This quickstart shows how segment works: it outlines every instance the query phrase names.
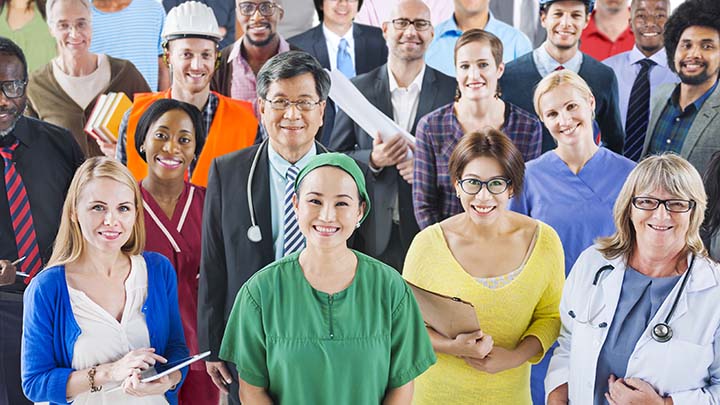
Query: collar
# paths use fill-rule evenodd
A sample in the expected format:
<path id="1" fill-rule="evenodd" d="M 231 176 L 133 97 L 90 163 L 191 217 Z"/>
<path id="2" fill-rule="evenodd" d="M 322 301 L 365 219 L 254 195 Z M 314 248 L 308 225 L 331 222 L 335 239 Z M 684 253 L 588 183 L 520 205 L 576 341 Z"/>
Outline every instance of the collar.
<path id="1" fill-rule="evenodd" d="M 27 126 L 27 122 L 28 118 L 23 115 L 21 115 L 16 122 L 14 128 L 6 135 L 0 139 L 0 145 L 4 146 L 8 146 L 15 142 L 15 140 L 27 147 L 28 147 L 34 142 L 35 138 L 28 130 Z"/>
<path id="2" fill-rule="evenodd" d="M 421 70 L 414 79 L 409 86 L 407 86 L 406 90 L 410 90 L 415 88 L 419 91 L 422 87 L 422 83 L 424 79 L 425 69 L 426 71 L 426 65 L 423 65 Z M 395 90 L 400 88 L 394 76 L 390 70 L 388 65 L 386 70 L 387 70 L 389 81 L 389 87 L 390 93 L 393 93 Z"/>
<path id="3" fill-rule="evenodd" d="M 705 256 L 695 255 L 695 257 L 686 287 L 686 292 L 694 292 L 701 291 L 714 286 L 718 284 L 716 273 L 712 268 L 718 266 Z M 628 268 L 625 258 L 621 256 L 607 261 L 607 263 L 613 266 L 615 270 L 622 269 L 622 272 L 617 272 L 613 271 L 610 273 L 623 273 Z M 691 263 L 693 254 L 688 252 L 687 259 L 688 266 Z"/>
<path id="4" fill-rule="evenodd" d="M 435 36 L 438 38 L 444 36 L 453 36 L 458 37 L 462 35 L 463 31 L 458 27 L 456 19 L 454 13 L 450 18 L 444 21 L 437 25 L 435 29 Z M 488 20 L 485 27 L 483 29 L 490 32 L 497 32 L 500 25 L 497 19 L 495 19 L 492 12 L 488 9 Z"/>
<path id="5" fill-rule="evenodd" d="M 545 42 L 533 51 L 533 56 L 535 61 L 538 66 L 538 69 L 543 77 L 552 72 L 559 66 L 561 65 L 570 70 L 576 73 L 579 73 L 583 60 L 583 53 L 578 49 L 575 55 L 568 61 L 562 64 L 558 62 L 550 55 L 545 46 Z"/>
<path id="6" fill-rule="evenodd" d="M 664 47 L 648 58 L 638 49 L 636 44 L 632 49 L 629 54 L 629 64 L 633 65 L 646 58 L 651 60 L 659 66 L 663 67 L 668 68 L 667 61 L 666 51 Z"/>
<path id="7" fill-rule="evenodd" d="M 322 23 L 322 28 L 326 41 L 332 49 L 337 49 L 339 45 L 341 39 L 345 39 L 347 41 L 349 49 L 354 49 L 354 38 L 353 34 L 354 28 L 354 23 L 351 27 L 343 36 L 339 36 L 335 33 L 330 30 Z"/>
<path id="8" fill-rule="evenodd" d="M 593 11 L 590 16 L 590 18 L 587 27 L 583 30 L 582 35 L 585 37 L 596 36 L 600 36 L 605 40 L 611 42 L 616 42 L 620 40 L 624 36 L 629 34 L 632 35 L 632 32 L 629 26 L 625 29 L 615 41 L 611 41 L 609 37 L 604 33 L 599 30 L 596 22 L 595 15 L 596 11 Z"/>
<path id="9" fill-rule="evenodd" d="M 227 61 L 228 64 L 235 60 L 235 59 L 239 58 L 244 60 L 241 50 L 244 36 L 234 42 Z M 278 33 L 276 34 L 279 38 L 278 54 L 289 51 L 290 47 L 289 43 Z"/>
<path id="10" fill-rule="evenodd" d="M 286 160 L 277 152 L 273 148 L 270 142 L 267 142 L 269 165 L 278 175 L 284 179 L 286 174 L 287 170 L 292 164 Z M 294 165 L 300 170 L 302 170 L 311 158 L 317 154 L 317 147 L 315 142 L 313 142 L 311 147 L 307 153 L 299 160 Z"/>
<path id="11" fill-rule="evenodd" d="M 709 89 L 700 97 L 687 107 L 693 106 L 698 111 L 700 110 L 704 103 L 713 93 L 717 89 L 719 81 L 716 80 L 715 84 Z M 673 91 L 670 99 L 672 104 L 677 108 L 680 109 L 679 104 L 679 99 L 680 89 L 683 83 L 678 83 Z"/>

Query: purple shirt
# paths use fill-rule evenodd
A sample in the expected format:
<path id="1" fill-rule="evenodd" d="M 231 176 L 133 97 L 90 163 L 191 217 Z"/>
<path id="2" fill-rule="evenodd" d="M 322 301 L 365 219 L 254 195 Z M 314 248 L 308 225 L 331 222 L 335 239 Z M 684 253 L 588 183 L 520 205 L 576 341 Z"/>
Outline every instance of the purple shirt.
<path id="1" fill-rule="evenodd" d="M 413 197 L 415 216 L 421 229 L 461 212 L 462 208 L 450 180 L 449 169 L 449 158 L 457 143 L 464 134 L 454 112 L 454 102 L 436 110 L 421 118 L 417 125 L 413 188 Z M 540 156 L 542 143 L 542 126 L 539 120 L 529 113 L 510 103 L 505 102 L 505 121 L 501 129 L 512 141 L 527 161 Z"/>

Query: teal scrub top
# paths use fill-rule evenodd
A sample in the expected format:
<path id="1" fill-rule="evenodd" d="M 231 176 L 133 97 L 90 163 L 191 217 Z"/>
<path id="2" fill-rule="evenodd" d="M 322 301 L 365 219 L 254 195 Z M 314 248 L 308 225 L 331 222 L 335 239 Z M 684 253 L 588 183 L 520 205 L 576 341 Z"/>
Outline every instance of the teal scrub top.
<path id="1" fill-rule="evenodd" d="M 236 365 L 240 378 L 252 385 L 266 388 L 276 404 L 381 404 L 387 390 L 405 385 L 429 368 L 436 360 L 422 317 L 411 291 L 395 270 L 379 261 L 357 252 L 357 271 L 351 285 L 342 291 L 331 295 L 316 290 L 308 283 L 299 264 L 297 252 L 271 264 L 253 276 L 239 291 L 227 325 L 219 357 Z"/>

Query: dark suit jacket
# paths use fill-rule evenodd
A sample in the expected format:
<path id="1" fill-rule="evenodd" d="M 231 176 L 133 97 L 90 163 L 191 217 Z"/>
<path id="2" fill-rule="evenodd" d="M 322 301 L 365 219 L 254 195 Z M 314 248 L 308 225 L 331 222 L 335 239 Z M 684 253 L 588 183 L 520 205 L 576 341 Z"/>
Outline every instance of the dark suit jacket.
<path id="1" fill-rule="evenodd" d="M 378 256 L 387 248 L 391 232 L 393 199 L 397 189 L 399 206 L 401 242 L 405 253 L 414 237 L 419 230 L 413 211 L 411 186 L 402 178 L 395 167 L 386 167 L 375 177 L 375 195 L 373 201 L 374 221 L 368 221 L 367 248 L 371 255 Z M 372 150 L 373 139 L 340 109 L 337 114 L 333 132 L 328 145 L 330 149 L 344 152 L 367 164 Z M 430 67 L 426 66 L 419 99 L 418 109 L 411 130 L 414 135 L 419 119 L 434 110 L 453 101 L 456 85 L 456 80 Z M 385 64 L 367 73 L 353 78 L 352 82 L 368 100 L 388 117 L 394 118 L 390 92 L 387 65 Z"/>
<path id="2" fill-rule="evenodd" d="M 256 272 L 274 261 L 270 205 L 269 166 L 267 141 L 214 159 L 210 169 L 203 215 L 201 260 L 198 305 L 198 340 L 201 351 L 213 351 L 207 361 L 217 361 L 226 323 L 238 292 L 242 285 Z M 261 229 L 263 239 L 259 242 L 251 242 L 246 235 L 251 223 L 246 191 L 252 162 L 261 147 L 252 183 L 253 205 L 256 223 Z M 356 231 L 355 238 L 349 242 L 353 248 L 364 251 L 362 239 Z M 369 181 L 368 192 L 372 192 L 372 176 L 365 165 L 360 164 Z M 317 153 L 323 153 L 325 148 L 317 143 Z M 372 220 L 372 210 L 366 221 Z"/>
<path id="3" fill-rule="evenodd" d="M 618 106 L 618 86 L 616 77 L 612 69 L 584 53 L 579 74 L 587 83 L 591 89 L 596 100 L 595 119 L 600 129 L 602 142 L 612 151 L 622 154 L 625 135 Z M 530 52 L 505 65 L 505 71 L 499 82 L 503 99 L 535 115 L 533 103 L 533 96 L 534 88 L 542 79 L 533 59 L 533 54 Z M 545 126 L 543 126 L 543 152 L 553 149 L 557 146 L 552 137 Z"/>
<path id="4" fill-rule="evenodd" d="M 369 72 L 387 62 L 388 50 L 380 28 L 354 23 L 353 28 L 355 63 L 355 69 L 357 75 Z M 317 59 L 324 68 L 331 69 L 329 55 L 322 25 L 321 24 L 303 33 L 288 39 L 289 43 L 309 53 Z M 332 133 L 335 119 L 335 105 L 330 99 L 326 106 L 324 118 L 323 131 L 321 131 L 321 140 L 324 144 L 328 144 L 328 139 Z"/>

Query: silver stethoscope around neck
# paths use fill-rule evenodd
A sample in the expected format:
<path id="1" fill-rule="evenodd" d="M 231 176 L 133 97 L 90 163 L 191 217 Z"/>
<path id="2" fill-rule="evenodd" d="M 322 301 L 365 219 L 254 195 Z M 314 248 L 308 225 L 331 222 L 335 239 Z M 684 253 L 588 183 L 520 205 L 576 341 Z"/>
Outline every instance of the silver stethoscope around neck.
<path id="1" fill-rule="evenodd" d="M 605 303 L 601 303 L 598 309 L 591 315 L 591 310 L 594 306 L 594 302 L 602 283 L 606 277 L 607 271 L 614 271 L 614 266 L 608 264 L 600 268 L 595 274 L 592 284 L 595 288 L 588 302 L 586 310 L 586 320 L 580 320 L 573 310 L 568 311 L 568 315 L 580 324 L 585 324 L 598 329 L 603 329 L 609 327 L 607 322 L 594 323 L 594 320 L 598 317 L 605 307 Z M 673 331 L 669 323 L 677 307 L 679 300 L 685 289 L 687 281 L 690 276 L 691 271 L 695 258 L 693 254 L 688 269 L 684 275 L 679 289 L 676 295 L 670 310 L 664 320 L 654 325 L 651 330 L 651 338 L 657 342 L 662 343 L 670 341 L 673 336 Z"/>
<path id="2" fill-rule="evenodd" d="M 252 194 L 252 187 L 255 173 L 260 156 L 264 147 L 267 147 L 268 140 L 267 136 L 261 143 L 255 153 L 253 158 L 248 176 L 246 193 L 249 212 L 251 221 L 251 225 L 247 231 L 247 237 L 251 242 L 258 243 L 262 240 L 262 235 L 261 228 L 257 225 L 254 210 L 254 206 Z M 318 142 L 314 143 L 321 148 L 323 152 L 327 153 L 329 152 L 327 148 Z"/>

